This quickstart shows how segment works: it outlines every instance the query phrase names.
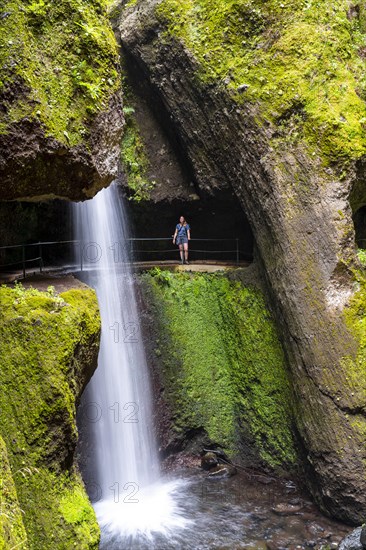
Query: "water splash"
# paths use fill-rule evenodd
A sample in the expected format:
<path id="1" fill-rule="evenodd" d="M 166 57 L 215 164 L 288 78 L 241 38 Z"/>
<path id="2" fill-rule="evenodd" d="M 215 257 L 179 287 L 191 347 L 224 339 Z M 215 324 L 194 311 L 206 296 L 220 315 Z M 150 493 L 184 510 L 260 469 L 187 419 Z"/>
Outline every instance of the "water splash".
<path id="1" fill-rule="evenodd" d="M 138 500 L 133 506 L 123 501 L 115 503 L 110 500 L 97 502 L 95 506 L 96 513 L 105 539 L 113 539 L 117 535 L 122 539 L 131 539 L 135 538 L 147 542 L 153 542 L 157 535 L 172 539 L 177 529 L 187 528 L 187 518 L 184 517 L 176 499 L 177 493 L 183 484 L 180 480 L 162 483 L 158 482 L 141 489 Z"/>
<path id="2" fill-rule="evenodd" d="M 149 541 L 155 533 L 168 535 L 171 530 L 184 528 L 190 523 L 181 513 L 174 497 L 179 487 L 179 482 L 161 482 L 159 474 L 159 466 L 152 417 L 152 400 L 147 363 L 140 329 L 133 277 L 129 265 L 129 255 L 127 217 L 116 184 L 98 193 L 92 200 L 75 205 L 76 237 L 81 243 L 78 252 L 84 265 L 84 280 L 96 289 L 102 320 L 102 331 L 98 367 L 89 384 L 82 403 L 84 414 L 83 425 L 87 424 L 88 437 L 92 451 L 88 459 L 87 474 L 94 493 L 91 497 L 102 532 L 102 541 L 119 538 L 142 537 Z"/>

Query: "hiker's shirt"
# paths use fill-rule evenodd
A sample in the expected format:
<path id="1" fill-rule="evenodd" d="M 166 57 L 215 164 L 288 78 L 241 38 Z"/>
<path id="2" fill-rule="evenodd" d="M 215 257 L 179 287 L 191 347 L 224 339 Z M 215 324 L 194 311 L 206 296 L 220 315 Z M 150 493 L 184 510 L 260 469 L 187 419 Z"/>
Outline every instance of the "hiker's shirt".
<path id="1" fill-rule="evenodd" d="M 188 232 L 190 228 L 189 224 L 183 225 L 182 226 L 179 222 L 176 227 L 177 233 L 177 244 L 181 244 L 188 243 Z"/>

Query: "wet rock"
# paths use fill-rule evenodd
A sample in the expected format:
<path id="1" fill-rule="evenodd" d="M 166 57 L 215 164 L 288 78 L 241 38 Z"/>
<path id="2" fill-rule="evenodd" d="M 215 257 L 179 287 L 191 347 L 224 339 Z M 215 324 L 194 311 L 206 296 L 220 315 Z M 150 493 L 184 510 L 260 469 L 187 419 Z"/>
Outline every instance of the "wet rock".
<path id="1" fill-rule="evenodd" d="M 119 146 L 124 120 L 122 112 L 122 102 L 120 94 L 116 93 L 110 100 L 104 111 L 99 113 L 90 125 L 90 130 L 83 143 L 76 146 L 66 145 L 48 135 L 39 120 L 24 120 L 10 124 L 6 133 L 0 137 L 0 177 L 3 184 L 0 194 L 1 200 L 26 199 L 32 198 L 49 199 L 58 197 L 79 200 L 92 196 L 101 188 L 107 185 L 118 176 Z"/>
<path id="2" fill-rule="evenodd" d="M 336 548 L 338 548 L 344 536 L 344 535 L 339 536 L 337 535 L 332 535 L 331 540 L 331 544 L 335 545 Z"/>
<path id="3" fill-rule="evenodd" d="M 263 485 L 268 485 L 272 483 L 273 482 L 273 478 L 262 475 L 256 475 L 256 480 L 257 482 L 262 484 Z"/>
<path id="4" fill-rule="evenodd" d="M 222 461 L 226 463 L 231 463 L 230 459 L 229 458 L 226 454 L 225 452 L 220 449 L 205 449 L 204 448 L 203 453 L 211 453 L 215 455 L 219 461 Z"/>
<path id="5" fill-rule="evenodd" d="M 313 523 L 307 526 L 307 530 L 311 536 L 318 536 L 323 535 L 324 531 L 324 528 L 315 523 Z M 301 516 L 306 519 L 307 519 L 305 515 Z"/>
<path id="6" fill-rule="evenodd" d="M 363 525 L 362 528 L 360 538 L 361 545 L 364 547 L 362 548 L 366 548 L 366 525 Z"/>
<path id="7" fill-rule="evenodd" d="M 202 469 L 209 472 L 209 477 L 215 477 L 219 478 L 226 477 L 230 477 L 236 474 L 237 471 L 234 465 L 232 465 L 230 460 L 223 451 L 219 450 L 208 450 L 204 449 L 204 453 L 201 458 L 201 465 Z"/>
<path id="8" fill-rule="evenodd" d="M 364 547 L 361 543 L 360 537 L 361 538 L 362 527 L 359 527 L 352 532 L 344 538 L 341 542 L 339 546 L 339 550 L 362 550 L 365 548 Z"/>
<path id="9" fill-rule="evenodd" d="M 299 514 L 302 508 L 302 506 L 301 505 L 285 504 L 281 503 L 272 508 L 272 511 L 276 514 L 282 516 L 286 516 Z"/>
<path id="10" fill-rule="evenodd" d="M 218 459 L 214 452 L 208 452 L 203 455 L 201 459 L 201 466 L 203 470 L 208 471 L 214 468 L 219 464 Z"/>
<path id="11" fill-rule="evenodd" d="M 268 550 L 289 550 L 289 547 L 288 540 L 280 536 L 276 536 L 272 538 L 272 540 L 267 542 L 267 544 Z"/>
<path id="12" fill-rule="evenodd" d="M 239 86 L 238 85 L 237 91 L 240 93 L 244 93 L 249 87 L 249 85 L 247 84 L 243 84 Z"/>
<path id="13" fill-rule="evenodd" d="M 221 478 L 230 477 L 236 474 L 237 472 L 236 468 L 232 465 L 218 464 L 217 466 L 209 470 L 209 477 Z"/>

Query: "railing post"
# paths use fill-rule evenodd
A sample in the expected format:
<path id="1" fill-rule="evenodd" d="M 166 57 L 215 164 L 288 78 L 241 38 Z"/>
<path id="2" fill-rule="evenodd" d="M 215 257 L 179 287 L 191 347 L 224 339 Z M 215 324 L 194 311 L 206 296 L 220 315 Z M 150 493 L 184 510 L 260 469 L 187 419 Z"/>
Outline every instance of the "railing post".
<path id="1" fill-rule="evenodd" d="M 83 271 L 83 250 L 82 241 L 79 241 L 80 258 L 80 271 Z"/>
<path id="2" fill-rule="evenodd" d="M 40 264 L 40 273 L 42 273 L 43 264 L 42 251 L 42 245 L 39 241 L 39 248 Z"/>
<path id="3" fill-rule="evenodd" d="M 239 238 L 236 238 L 236 264 L 239 265 Z"/>
<path id="4" fill-rule="evenodd" d="M 26 275 L 25 272 L 25 246 L 23 243 L 22 248 L 22 259 L 23 275 L 24 280 Z"/>

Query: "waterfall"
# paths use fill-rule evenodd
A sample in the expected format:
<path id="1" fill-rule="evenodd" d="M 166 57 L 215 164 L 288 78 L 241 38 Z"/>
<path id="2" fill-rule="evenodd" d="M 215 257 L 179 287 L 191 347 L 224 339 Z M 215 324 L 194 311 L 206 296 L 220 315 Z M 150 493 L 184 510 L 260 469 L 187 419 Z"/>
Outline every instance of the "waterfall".
<path id="1" fill-rule="evenodd" d="M 91 200 L 74 205 L 76 238 L 80 243 L 78 251 L 84 265 L 83 280 L 96 289 L 102 321 L 101 342 L 97 368 L 86 390 L 82 404 L 83 420 L 88 424 L 90 456 L 87 463 L 88 479 L 92 479 L 89 492 L 102 532 L 102 548 L 123 548 L 131 547 L 120 543 L 121 539 L 132 540 L 137 537 L 151 541 L 153 534 L 159 533 L 167 535 L 171 529 L 181 528 L 187 525 L 187 520 L 181 515 L 174 498 L 179 483 L 175 481 L 161 481 L 152 416 L 152 395 L 135 294 L 134 277 L 129 266 L 129 256 L 127 215 L 116 184 L 112 184 L 109 188 L 101 191 Z"/>

